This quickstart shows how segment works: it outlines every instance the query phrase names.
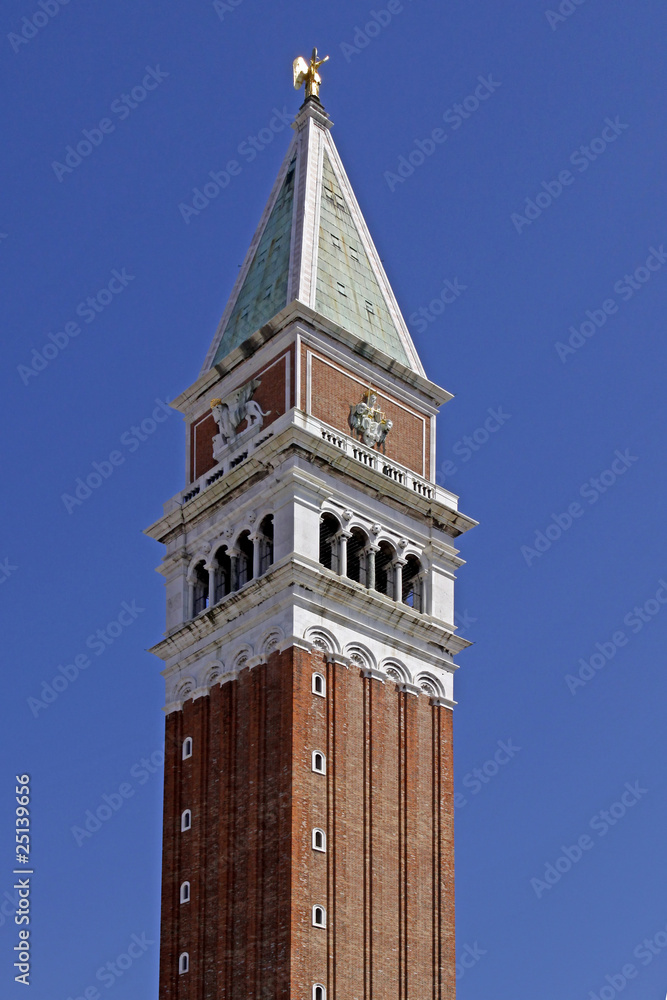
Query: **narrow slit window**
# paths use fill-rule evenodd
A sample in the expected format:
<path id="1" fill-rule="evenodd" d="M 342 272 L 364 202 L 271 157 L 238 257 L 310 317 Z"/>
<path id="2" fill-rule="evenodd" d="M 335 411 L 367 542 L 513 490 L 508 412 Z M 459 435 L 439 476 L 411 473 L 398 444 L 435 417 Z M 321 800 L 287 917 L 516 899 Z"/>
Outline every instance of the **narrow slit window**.
<path id="1" fill-rule="evenodd" d="M 333 246 L 338 250 L 342 249 L 340 238 L 335 234 L 331 233 L 332 242 Z"/>
<path id="2" fill-rule="evenodd" d="M 353 261 L 358 263 L 359 262 L 359 258 L 358 251 L 356 248 L 350 246 L 349 248 L 350 256 Z"/>
<path id="3" fill-rule="evenodd" d="M 192 816 L 190 808 L 183 811 L 181 818 L 181 831 L 183 832 L 191 829 L 192 823 Z"/>
<path id="4" fill-rule="evenodd" d="M 343 283 L 339 282 L 337 282 L 337 289 L 340 295 L 344 297 L 347 297 L 346 287 Z"/>
<path id="5" fill-rule="evenodd" d="M 321 751 L 313 751 L 312 756 L 312 770 L 317 773 L 322 775 L 326 774 L 326 757 Z"/>
<path id="6" fill-rule="evenodd" d="M 314 927 L 322 928 L 326 928 L 326 910 L 321 905 L 315 905 L 312 910 L 312 923 Z"/>
<path id="7" fill-rule="evenodd" d="M 312 832 L 312 849 L 322 853 L 326 853 L 326 834 L 321 828 L 315 828 Z"/>
<path id="8" fill-rule="evenodd" d="M 186 881 L 181 884 L 180 891 L 180 902 L 181 904 L 189 902 L 191 897 L 190 890 L 190 885 L 189 881 Z"/>
<path id="9" fill-rule="evenodd" d="M 326 681 L 323 675 L 319 673 L 314 673 L 312 679 L 312 692 L 321 697 L 326 697 Z"/>
<path id="10" fill-rule="evenodd" d="M 182 952 L 179 958 L 179 974 L 183 974 L 189 972 L 189 954 L 186 952 Z"/>
<path id="11" fill-rule="evenodd" d="M 315 984 L 313 987 L 313 991 L 312 995 L 314 1000 L 326 1000 L 326 990 L 324 986 L 320 984 Z"/>
<path id="12" fill-rule="evenodd" d="M 373 303 L 368 300 L 365 300 L 366 311 L 367 311 L 369 315 L 373 315 L 375 314 L 374 307 Z"/>
<path id="13" fill-rule="evenodd" d="M 193 741 L 191 737 L 187 737 L 183 742 L 182 751 L 182 759 L 187 759 L 191 757 L 193 752 Z"/>

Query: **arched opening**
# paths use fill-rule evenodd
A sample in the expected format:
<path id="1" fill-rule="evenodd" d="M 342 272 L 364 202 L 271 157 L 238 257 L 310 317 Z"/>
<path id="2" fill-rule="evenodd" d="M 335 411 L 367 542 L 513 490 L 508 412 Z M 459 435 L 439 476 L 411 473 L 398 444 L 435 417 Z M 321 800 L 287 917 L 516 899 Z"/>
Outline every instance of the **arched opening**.
<path id="1" fill-rule="evenodd" d="M 215 602 L 218 603 L 232 591 L 232 565 L 227 546 L 222 546 L 216 553 L 215 560 L 216 564 L 215 579 Z"/>
<path id="2" fill-rule="evenodd" d="M 193 618 L 206 609 L 208 605 L 209 583 L 209 574 L 205 567 L 203 560 L 195 567 L 193 575 Z"/>
<path id="3" fill-rule="evenodd" d="M 313 987 L 313 1000 L 326 1000 L 326 990 L 324 986 L 320 984 L 315 984 Z"/>
<path id="4" fill-rule="evenodd" d="M 193 747 L 193 741 L 191 737 L 187 737 L 183 742 L 182 749 L 182 759 L 186 759 L 192 757 Z"/>
<path id="5" fill-rule="evenodd" d="M 312 925 L 319 928 L 326 928 L 326 911 L 323 906 L 315 905 L 312 910 Z"/>
<path id="6" fill-rule="evenodd" d="M 338 534 L 340 530 L 340 525 L 337 519 L 331 513 L 325 513 L 321 516 L 320 523 L 320 563 L 326 568 L 338 573 L 339 571 L 339 543 Z"/>
<path id="7" fill-rule="evenodd" d="M 380 543 L 375 559 L 375 588 L 379 593 L 383 594 L 392 599 L 394 598 L 394 568 L 395 552 L 392 546 L 388 542 L 384 541 Z"/>
<path id="8" fill-rule="evenodd" d="M 326 681 L 324 676 L 319 673 L 314 673 L 312 677 L 312 692 L 321 697 L 326 697 Z"/>
<path id="9" fill-rule="evenodd" d="M 326 850 L 326 834 L 321 828 L 315 828 L 312 832 L 312 846 L 313 850 L 324 853 Z"/>
<path id="10" fill-rule="evenodd" d="M 250 537 L 249 531 L 244 531 L 239 537 L 236 544 L 238 550 L 237 565 L 238 589 L 242 587 L 253 578 L 254 545 Z"/>
<path id="11" fill-rule="evenodd" d="M 326 757 L 321 751 L 313 751 L 312 756 L 312 770 L 317 773 L 322 774 L 326 774 Z"/>
<path id="12" fill-rule="evenodd" d="M 419 612 L 423 612 L 423 581 L 421 575 L 422 566 L 416 556 L 407 556 L 406 564 L 403 566 L 402 577 L 402 602 Z"/>
<path id="13" fill-rule="evenodd" d="M 189 970 L 189 954 L 186 952 L 182 952 L 179 958 L 179 974 L 187 973 Z"/>
<path id="14" fill-rule="evenodd" d="M 274 520 L 272 515 L 268 515 L 260 522 L 259 535 L 259 573 L 261 575 L 268 571 L 273 562 L 274 556 Z"/>
<path id="15" fill-rule="evenodd" d="M 351 579 L 365 586 L 367 585 L 368 571 L 368 557 L 367 553 L 368 539 L 362 528 L 354 527 L 347 542 L 347 576 Z"/>
<path id="16" fill-rule="evenodd" d="M 191 829 L 192 823 L 192 819 L 191 810 L 187 809 L 183 811 L 181 818 L 181 831 L 183 832 Z"/>
<path id="17" fill-rule="evenodd" d="M 181 884 L 180 891 L 180 902 L 181 904 L 189 902 L 191 897 L 190 894 L 190 881 L 186 881 Z"/>

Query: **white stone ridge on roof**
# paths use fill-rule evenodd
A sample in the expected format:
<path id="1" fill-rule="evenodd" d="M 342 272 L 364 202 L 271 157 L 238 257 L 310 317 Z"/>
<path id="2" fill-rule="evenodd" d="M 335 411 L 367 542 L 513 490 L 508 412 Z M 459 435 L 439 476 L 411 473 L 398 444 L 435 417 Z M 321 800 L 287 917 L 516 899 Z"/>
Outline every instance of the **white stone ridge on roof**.
<path id="1" fill-rule="evenodd" d="M 293 124 L 296 134 L 286 156 L 208 354 L 202 373 L 222 360 L 292 301 L 301 302 L 363 342 L 421 375 L 425 374 L 330 134 L 332 124 L 319 102 L 310 99 L 303 105 Z"/>

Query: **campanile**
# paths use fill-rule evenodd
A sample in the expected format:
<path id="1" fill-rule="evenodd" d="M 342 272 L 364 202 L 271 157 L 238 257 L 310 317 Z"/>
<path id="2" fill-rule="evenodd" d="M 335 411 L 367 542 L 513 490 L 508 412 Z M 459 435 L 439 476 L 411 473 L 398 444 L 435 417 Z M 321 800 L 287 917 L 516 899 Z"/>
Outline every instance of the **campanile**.
<path id="1" fill-rule="evenodd" d="M 165 545 L 166 633 L 152 651 L 164 662 L 166 729 L 160 1000 L 453 1000 L 455 995 L 452 746 L 454 656 L 468 644 L 454 628 L 454 578 L 461 564 L 455 540 L 476 523 L 459 511 L 456 495 L 435 484 L 436 413 L 451 395 L 427 379 L 333 141 L 332 123 L 319 99 L 302 61 L 308 96 L 294 120 L 292 140 L 199 377 L 173 404 L 183 415 L 187 430 L 187 483 L 147 532 Z"/>

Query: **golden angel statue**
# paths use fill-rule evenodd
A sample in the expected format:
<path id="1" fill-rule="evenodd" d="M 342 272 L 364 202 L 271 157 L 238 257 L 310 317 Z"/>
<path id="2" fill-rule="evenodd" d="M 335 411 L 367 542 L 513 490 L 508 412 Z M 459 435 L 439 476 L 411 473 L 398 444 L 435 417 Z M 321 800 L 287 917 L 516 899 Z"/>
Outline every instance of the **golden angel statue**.
<path id="1" fill-rule="evenodd" d="M 324 59 L 318 60 L 317 55 L 317 48 L 314 47 L 309 65 L 301 55 L 294 60 L 293 67 L 294 88 L 298 91 L 305 81 L 306 87 L 306 98 L 312 96 L 319 97 L 319 90 L 322 80 L 318 70 L 321 65 L 329 59 L 328 55 Z"/>

